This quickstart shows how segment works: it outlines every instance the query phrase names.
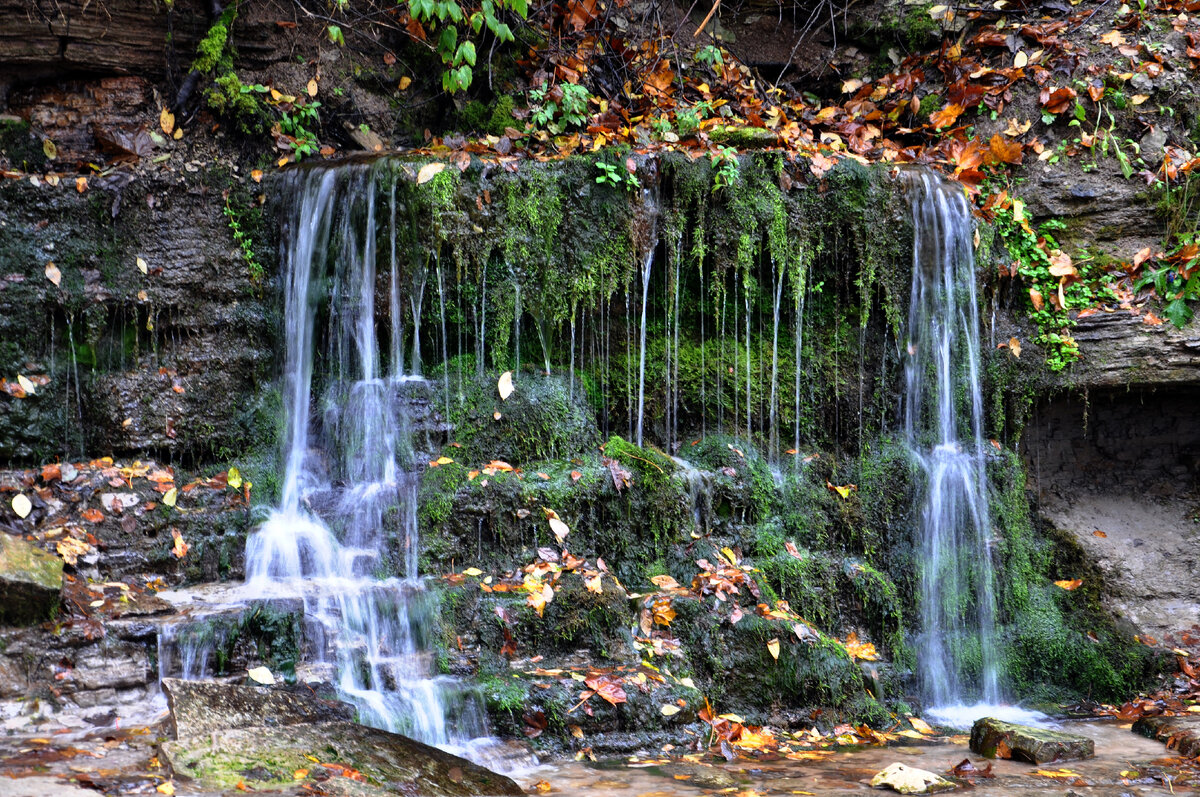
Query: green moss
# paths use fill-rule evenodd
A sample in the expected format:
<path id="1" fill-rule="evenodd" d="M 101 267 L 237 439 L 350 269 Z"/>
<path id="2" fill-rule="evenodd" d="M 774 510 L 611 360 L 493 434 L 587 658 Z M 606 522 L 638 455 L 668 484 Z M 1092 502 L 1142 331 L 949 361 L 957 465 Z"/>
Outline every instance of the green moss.
<path id="1" fill-rule="evenodd" d="M 252 92 L 232 70 L 217 77 L 212 88 L 207 89 L 204 94 L 205 100 L 209 108 L 219 114 L 235 121 L 242 133 L 249 134 L 262 133 L 266 127 L 267 114 L 264 108 L 254 96 Z"/>

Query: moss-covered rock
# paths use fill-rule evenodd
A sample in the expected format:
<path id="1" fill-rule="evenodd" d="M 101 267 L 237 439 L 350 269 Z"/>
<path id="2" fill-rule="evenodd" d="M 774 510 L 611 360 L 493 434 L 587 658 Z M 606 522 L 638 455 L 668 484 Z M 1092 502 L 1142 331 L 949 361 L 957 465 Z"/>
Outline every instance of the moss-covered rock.
<path id="1" fill-rule="evenodd" d="M 63 560 L 11 534 L 0 533 L 0 624 L 22 625 L 52 619 L 58 608 L 62 583 Z"/>

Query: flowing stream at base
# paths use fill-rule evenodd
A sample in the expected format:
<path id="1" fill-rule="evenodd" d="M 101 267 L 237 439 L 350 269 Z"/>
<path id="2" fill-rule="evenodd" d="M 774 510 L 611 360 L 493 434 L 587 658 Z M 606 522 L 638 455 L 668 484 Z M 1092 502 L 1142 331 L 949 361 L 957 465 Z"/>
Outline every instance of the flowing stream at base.
<path id="1" fill-rule="evenodd" d="M 920 676 L 929 716 L 953 727 L 969 727 L 977 717 L 996 716 L 1017 721 L 1037 721 L 1043 715 L 1006 704 L 998 680 L 995 583 L 983 432 L 983 404 L 979 365 L 980 345 L 973 234 L 970 209 L 961 187 L 923 170 L 905 173 L 913 221 L 914 237 L 903 417 L 905 441 L 923 476 L 916 507 L 921 568 L 921 634 L 918 646 Z"/>
<path id="2" fill-rule="evenodd" d="M 398 315 L 377 322 L 376 171 L 370 167 L 302 170 L 291 176 L 291 207 L 284 229 L 286 458 L 280 504 L 249 540 L 246 553 L 247 589 L 249 599 L 295 598 L 304 601 L 305 645 L 343 698 L 356 707 L 360 721 L 481 759 L 487 731 L 483 707 L 452 678 L 434 676 L 430 633 L 435 633 L 435 609 L 418 573 L 417 475 L 409 470 L 414 458 L 410 425 L 414 395 L 428 386 L 421 378 L 405 375 L 400 331 Z M 419 349 L 413 340 L 411 372 L 419 372 Z M 379 338 L 391 343 L 387 364 L 380 350 Z"/>

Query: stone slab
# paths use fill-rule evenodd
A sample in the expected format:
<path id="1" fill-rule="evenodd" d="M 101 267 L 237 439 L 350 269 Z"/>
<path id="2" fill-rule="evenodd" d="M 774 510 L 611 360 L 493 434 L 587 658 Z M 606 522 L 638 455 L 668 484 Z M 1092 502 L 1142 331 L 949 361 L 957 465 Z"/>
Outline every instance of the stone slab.
<path id="1" fill-rule="evenodd" d="M 174 777 L 190 779 L 199 789 L 224 790 L 235 789 L 240 781 L 253 790 L 273 790 L 311 783 L 313 778 L 326 777 L 324 782 L 349 786 L 345 781 L 361 782 L 393 794 L 427 797 L 470 797 L 476 795 L 520 795 L 524 793 L 514 781 L 461 758 L 403 736 L 349 722 L 334 722 L 273 727 L 260 726 L 226 730 L 164 743 L 161 747 L 162 759 Z"/>
<path id="2" fill-rule="evenodd" d="M 1162 742 L 1176 754 L 1189 759 L 1200 754 L 1200 717 L 1196 716 L 1173 717 L 1169 716 L 1155 716 L 1153 717 L 1143 717 L 1135 722 L 1131 728 L 1134 733 Z"/>
<path id="3" fill-rule="evenodd" d="M 1058 761 L 1082 760 L 1094 757 L 1094 741 L 1087 737 L 1001 721 L 995 718 L 982 718 L 973 725 L 970 740 L 970 750 L 987 757 L 1010 759 L 1036 764 Z"/>
<path id="4" fill-rule="evenodd" d="M 206 681 L 187 681 L 167 677 L 161 681 L 170 712 L 169 731 L 174 738 L 181 739 L 232 729 L 259 726 L 278 729 L 292 725 L 339 721 L 348 722 L 353 719 L 353 707 L 339 701 L 322 699 L 303 685 L 287 688 L 271 689 Z"/>

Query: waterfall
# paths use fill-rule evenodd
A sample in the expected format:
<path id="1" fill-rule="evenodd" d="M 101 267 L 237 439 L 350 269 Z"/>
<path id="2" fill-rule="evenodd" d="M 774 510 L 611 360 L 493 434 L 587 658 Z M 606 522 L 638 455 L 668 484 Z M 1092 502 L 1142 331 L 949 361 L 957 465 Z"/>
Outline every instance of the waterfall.
<path id="1" fill-rule="evenodd" d="M 430 643 L 436 627 L 436 601 L 418 575 L 417 476 L 412 470 L 411 411 L 429 391 L 424 379 L 402 376 L 400 300 L 394 254 L 386 252 L 389 301 L 377 304 L 376 199 L 380 182 L 392 175 L 383 164 L 298 171 L 291 175 L 284 226 L 286 433 L 284 478 L 280 504 L 247 541 L 247 595 L 253 599 L 301 598 L 304 605 L 305 641 L 321 677 L 332 679 L 343 699 L 354 704 L 361 722 L 460 751 L 467 742 L 486 733 L 483 714 L 470 695 L 455 689 L 453 679 L 432 676 Z M 413 315 L 412 370 L 420 372 L 419 323 L 426 268 L 420 263 L 409 301 Z M 391 374 L 386 373 L 379 358 L 381 348 L 392 355 Z M 391 307 L 388 322 L 376 317 L 376 306 Z M 389 194 L 388 219 L 394 219 L 394 194 Z M 440 296 L 443 278 L 439 265 L 436 276 Z"/>
<path id="2" fill-rule="evenodd" d="M 1013 708 L 991 705 L 1003 702 L 997 674 L 996 611 L 980 375 L 980 330 L 970 208 L 960 187 L 923 170 L 906 174 L 914 230 L 913 261 L 903 417 L 906 444 L 925 477 L 917 498 L 920 565 L 922 629 L 918 653 L 924 696 L 934 708 L 926 713 L 950 725 L 963 726 L 980 716 L 1011 713 Z M 964 705 L 968 697 L 982 702 L 973 706 Z"/>

